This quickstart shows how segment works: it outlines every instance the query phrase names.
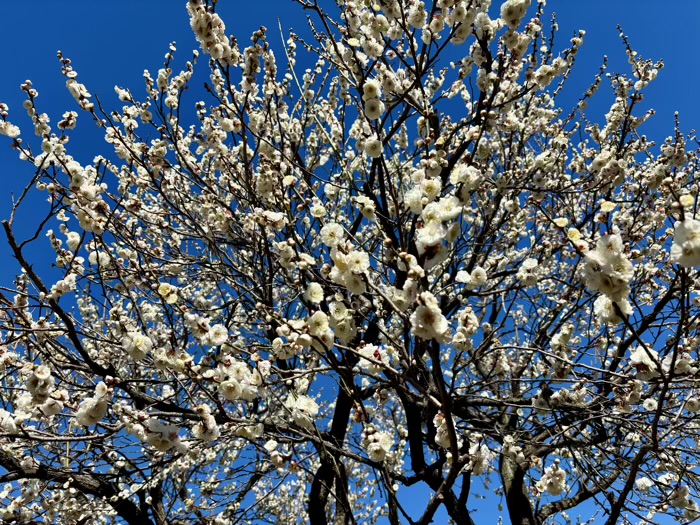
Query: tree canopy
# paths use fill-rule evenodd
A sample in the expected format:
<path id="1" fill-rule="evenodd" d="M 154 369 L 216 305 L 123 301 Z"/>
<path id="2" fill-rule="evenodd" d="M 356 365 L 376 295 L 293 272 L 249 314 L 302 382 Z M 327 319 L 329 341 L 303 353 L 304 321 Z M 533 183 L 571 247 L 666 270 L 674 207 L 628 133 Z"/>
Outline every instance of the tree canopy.
<path id="1" fill-rule="evenodd" d="M 700 255 L 696 138 L 677 127 L 661 145 L 642 134 L 653 111 L 641 113 L 638 105 L 664 64 L 640 57 L 622 33 L 631 71 L 608 73 L 605 63 L 571 108 L 560 101 L 585 33 L 580 31 L 562 45 L 543 1 L 511 0 L 492 6 L 490 0 L 294 0 L 309 16 L 309 27 L 274 50 L 263 27 L 244 46 L 227 33 L 214 1 L 188 0 L 186 9 L 201 49 L 185 62 L 172 44 L 161 70 L 144 73 L 145 89 L 115 87 L 123 108 L 111 112 L 80 82 L 69 58 L 58 53 L 67 88 L 78 106 L 53 123 L 30 80 L 22 86 L 35 137 L 21 129 L 6 104 L 0 104 L 0 129 L 34 177 L 2 225 L 8 245 L 22 272 L 0 289 L 0 519 L 7 523 L 168 525 L 258 523 L 341 525 L 382 523 L 424 525 L 443 518 L 458 524 L 476 524 L 496 500 L 513 525 L 544 525 L 579 520 L 609 525 L 652 522 L 665 513 L 686 524 L 700 517 L 699 427 Z M 109 143 L 89 164 L 75 159 L 70 138 L 79 121 Z M 603 119 L 588 114 L 587 105 L 603 85 L 615 95 Z M 429 494 L 423 508 L 411 504 L 411 486 Z M 29 227 L 17 218 L 29 206 L 36 221 Z M 52 266 L 31 257 L 49 252 Z"/>

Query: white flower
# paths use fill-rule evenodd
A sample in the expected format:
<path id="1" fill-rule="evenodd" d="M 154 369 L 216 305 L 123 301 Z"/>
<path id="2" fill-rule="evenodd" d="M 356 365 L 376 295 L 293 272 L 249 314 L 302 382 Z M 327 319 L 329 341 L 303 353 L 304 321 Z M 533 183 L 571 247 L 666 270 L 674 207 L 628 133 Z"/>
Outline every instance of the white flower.
<path id="1" fill-rule="evenodd" d="M 420 214 L 423 208 L 423 203 L 422 201 L 423 197 L 421 189 L 418 187 L 413 187 L 405 193 L 404 198 L 404 202 L 412 212 L 416 214 Z"/>
<path id="2" fill-rule="evenodd" d="M 591 251 L 585 254 L 586 264 L 583 269 L 583 276 L 587 287 L 593 291 L 599 291 L 615 302 L 620 302 L 628 296 L 630 291 L 629 283 L 633 276 L 633 266 L 623 252 L 622 240 L 619 235 L 610 234 L 603 236 L 598 240 L 595 251 Z"/>
<path id="3" fill-rule="evenodd" d="M 278 337 L 273 340 L 272 345 L 273 352 L 276 358 L 279 359 L 285 360 L 290 358 L 297 354 L 301 349 L 301 345 L 295 343 L 293 344 L 289 344 L 285 343 L 282 339 Z"/>
<path id="4" fill-rule="evenodd" d="M 81 235 L 77 232 L 71 231 L 66 233 L 67 241 L 67 245 L 71 251 L 76 251 L 80 245 Z"/>
<path id="5" fill-rule="evenodd" d="M 620 311 L 625 317 L 629 317 L 632 313 L 632 307 L 628 300 L 624 299 L 614 302 L 610 300 L 607 296 L 601 294 L 594 303 L 594 314 L 600 323 L 606 323 L 617 324 L 623 321 L 622 319 L 618 314 L 615 308 L 616 303 Z"/>
<path id="6" fill-rule="evenodd" d="M 642 380 L 648 380 L 658 376 L 658 368 L 657 364 L 659 359 L 658 352 L 640 346 L 635 349 L 630 356 L 630 365 L 637 369 L 637 377 Z"/>
<path id="7" fill-rule="evenodd" d="M 412 327 L 411 331 L 414 336 L 427 340 L 434 339 L 440 342 L 446 342 L 451 337 L 449 333 L 449 323 L 441 311 L 436 298 L 429 292 L 424 292 L 420 294 L 420 304 L 412 314 L 410 320 Z"/>
<path id="8" fill-rule="evenodd" d="M 319 283 L 315 282 L 308 283 L 308 285 L 304 293 L 304 299 L 309 302 L 314 304 L 318 304 L 323 301 L 324 297 L 324 293 L 323 288 Z"/>
<path id="9" fill-rule="evenodd" d="M 671 494 L 670 502 L 675 508 L 685 509 L 688 504 L 690 491 L 688 486 L 684 485 L 676 488 Z"/>
<path id="10" fill-rule="evenodd" d="M 54 385 L 54 381 L 49 368 L 41 364 L 40 366 L 36 367 L 32 373 L 28 378 L 26 384 L 27 389 L 29 392 L 33 401 L 37 403 L 44 403 L 48 398 Z"/>
<path id="11" fill-rule="evenodd" d="M 647 477 L 640 477 L 635 482 L 635 487 L 642 492 L 648 492 L 654 485 L 653 481 Z"/>
<path id="12" fill-rule="evenodd" d="M 210 442 L 216 440 L 220 434 L 220 430 L 214 417 L 210 415 L 205 415 L 202 421 L 192 428 L 192 433 L 195 438 L 203 441 Z"/>
<path id="13" fill-rule="evenodd" d="M 347 254 L 346 261 L 349 271 L 355 274 L 361 274 L 365 272 L 369 269 L 370 265 L 369 257 L 368 253 L 354 250 Z"/>
<path id="14" fill-rule="evenodd" d="M 560 468 L 558 460 L 551 466 L 546 468 L 543 476 L 536 484 L 537 490 L 542 493 L 546 492 L 555 496 L 561 495 L 567 488 L 566 481 L 566 471 Z"/>
<path id="15" fill-rule="evenodd" d="M 485 269 L 477 265 L 472 271 L 470 276 L 471 278 L 470 284 L 474 287 L 478 287 L 483 285 L 487 282 L 488 278 L 487 271 L 486 273 Z"/>
<path id="16" fill-rule="evenodd" d="M 327 210 L 323 204 L 318 198 L 314 198 L 313 203 L 310 210 L 311 215 L 316 218 L 324 218 L 327 214 Z"/>
<path id="17" fill-rule="evenodd" d="M 376 462 L 382 462 L 385 460 L 393 445 L 393 439 L 389 433 L 381 431 L 377 431 L 371 426 L 366 429 L 362 443 L 365 448 L 366 448 L 369 459 Z"/>
<path id="18" fill-rule="evenodd" d="M 368 119 L 373 120 L 380 118 L 383 113 L 385 109 L 384 103 L 375 98 L 376 99 L 370 99 L 365 102 L 364 108 L 364 112 Z"/>
<path id="19" fill-rule="evenodd" d="M 508 26 L 513 29 L 517 28 L 527 12 L 531 0 L 508 0 L 502 4 L 500 14 L 501 17 Z"/>
<path id="20" fill-rule="evenodd" d="M 441 243 L 446 238 L 447 231 L 444 225 L 439 221 L 429 221 L 416 231 L 416 242 L 421 253 L 425 252 L 426 248 L 436 246 Z"/>
<path id="21" fill-rule="evenodd" d="M 686 506 L 684 510 L 684 516 L 687 521 L 690 522 L 697 520 L 700 515 L 700 508 L 698 504 L 695 500 L 687 499 Z"/>
<path id="22" fill-rule="evenodd" d="M 75 415 L 75 420 L 78 425 L 83 426 L 91 426 L 96 424 L 106 415 L 108 408 L 108 400 L 104 398 L 96 398 L 92 397 L 85 400 L 79 405 L 78 410 Z"/>
<path id="23" fill-rule="evenodd" d="M 347 344 L 354 338 L 357 333 L 357 329 L 351 317 L 350 319 L 339 323 L 334 326 L 335 334 L 341 342 L 343 344 Z"/>
<path id="24" fill-rule="evenodd" d="M 40 406 L 40 410 L 47 416 L 54 416 L 58 414 L 62 411 L 64 407 L 64 403 L 60 400 L 49 397 L 45 403 Z"/>
<path id="25" fill-rule="evenodd" d="M 439 204 L 436 202 L 431 202 L 424 208 L 421 214 L 424 223 L 435 222 L 440 222 L 441 220 L 439 209 Z"/>
<path id="26" fill-rule="evenodd" d="M 452 171 L 450 175 L 450 182 L 455 186 L 461 185 L 460 197 L 464 199 L 468 196 L 469 192 L 477 190 L 483 178 L 482 174 L 476 167 L 463 164 L 458 164 Z"/>
<path id="27" fill-rule="evenodd" d="M 15 420 L 11 413 L 5 410 L 0 408 L 0 430 L 5 433 L 11 434 L 15 434 L 18 432 L 18 428 L 15 422 Z"/>
<path id="28" fill-rule="evenodd" d="M 363 93 L 362 98 L 366 101 L 372 99 L 378 98 L 380 96 L 381 92 L 379 83 L 374 79 L 369 79 L 364 83 L 363 88 Z"/>
<path id="29" fill-rule="evenodd" d="M 125 334 L 122 340 L 122 347 L 132 359 L 138 361 L 144 359 L 153 347 L 153 343 L 151 339 L 140 332 L 132 331 Z"/>
<path id="30" fill-rule="evenodd" d="M 252 401 L 259 395 L 259 388 L 262 383 L 262 378 L 257 370 L 253 370 L 243 361 L 228 356 L 218 367 L 218 376 L 223 380 L 219 385 L 219 392 L 229 401 Z"/>
<path id="31" fill-rule="evenodd" d="M 4 121 L 0 121 L 0 135 L 4 135 L 10 138 L 17 138 L 20 134 L 20 128 L 8 122 Z"/>
<path id="32" fill-rule="evenodd" d="M 624 247 L 624 245 L 620 236 L 616 234 L 610 234 L 602 236 L 597 242 L 596 250 L 608 259 L 613 258 L 622 254 Z"/>
<path id="33" fill-rule="evenodd" d="M 146 428 L 148 428 L 149 432 L 146 438 L 147 443 L 157 450 L 163 452 L 179 444 L 179 436 L 178 436 L 180 429 L 175 425 L 167 425 L 157 420 L 152 419 L 147 422 Z"/>
<path id="34" fill-rule="evenodd" d="M 158 294 L 164 299 L 167 304 L 175 304 L 178 300 L 178 288 L 168 283 L 160 283 L 158 290 Z"/>
<path id="35" fill-rule="evenodd" d="M 237 428 L 236 433 L 237 435 L 253 441 L 257 439 L 262 436 L 264 429 L 264 425 L 261 423 L 251 425 L 243 425 Z"/>
<path id="36" fill-rule="evenodd" d="M 526 286 L 533 286 L 537 283 L 538 279 L 538 274 L 537 269 L 539 264 L 537 259 L 531 258 L 526 258 L 522 263 L 517 273 L 518 279 Z"/>
<path id="37" fill-rule="evenodd" d="M 662 360 L 662 368 L 665 373 L 668 373 L 671 369 L 672 364 L 673 366 L 673 371 L 674 375 L 686 374 L 690 373 L 694 373 L 698 370 L 694 366 L 695 363 L 691 356 L 688 352 L 679 352 L 677 353 L 671 352 Z"/>
<path id="38" fill-rule="evenodd" d="M 470 285 L 472 281 L 471 276 L 467 271 L 463 270 L 459 270 L 456 275 L 454 280 L 458 283 Z"/>
<path id="39" fill-rule="evenodd" d="M 651 398 L 649 398 L 644 401 L 642 405 L 645 410 L 650 411 L 654 411 L 657 409 L 658 405 L 657 401 Z"/>
<path id="40" fill-rule="evenodd" d="M 366 344 L 357 351 L 362 356 L 359 361 L 359 366 L 374 375 L 381 373 L 382 369 L 389 364 L 389 357 L 387 353 L 386 348 L 377 346 L 372 344 Z"/>
<path id="41" fill-rule="evenodd" d="M 383 151 L 382 141 L 376 138 L 371 138 L 366 141 L 364 145 L 364 150 L 367 155 L 373 158 L 377 158 L 381 156 Z"/>
<path id="42" fill-rule="evenodd" d="M 224 325 L 220 324 L 215 325 L 210 327 L 208 334 L 208 343 L 213 346 L 218 346 L 222 345 L 227 342 L 228 338 L 228 330 Z"/>
<path id="43" fill-rule="evenodd" d="M 235 379 L 229 379 L 224 381 L 219 384 L 219 390 L 224 397 L 225 398 L 230 401 L 236 401 L 240 398 L 242 391 L 241 384 Z"/>
<path id="44" fill-rule="evenodd" d="M 366 218 L 375 222 L 376 218 L 376 209 L 373 200 L 366 196 L 362 195 L 353 198 L 354 201 L 359 205 L 362 215 Z"/>
<path id="45" fill-rule="evenodd" d="M 453 195 L 452 195 L 441 198 L 438 202 L 437 200 L 439 219 L 445 222 L 455 219 L 462 213 L 462 205 L 459 199 Z"/>
<path id="46" fill-rule="evenodd" d="M 342 241 L 344 237 L 344 233 L 343 229 L 341 225 L 337 223 L 327 223 L 321 230 L 321 239 L 324 244 L 329 247 L 332 248 L 338 245 Z"/>
<path id="47" fill-rule="evenodd" d="M 568 343 L 571 339 L 573 333 L 574 327 L 572 323 L 567 323 L 557 332 L 551 337 L 550 345 L 553 350 L 566 351 Z"/>
<path id="48" fill-rule="evenodd" d="M 362 276 L 363 275 L 352 273 L 347 271 L 343 273 L 339 272 L 331 273 L 331 278 L 337 283 L 347 288 L 353 295 L 363 295 L 367 289 L 365 281 Z"/>
<path id="49" fill-rule="evenodd" d="M 449 450 L 450 446 L 449 430 L 448 421 L 440 411 L 433 417 L 433 424 L 436 430 L 435 443 L 442 448 Z M 457 446 L 459 449 L 462 445 L 462 440 L 457 436 Z M 453 425 L 454 427 L 454 420 Z"/>
<path id="50" fill-rule="evenodd" d="M 479 475 L 483 474 L 488 470 L 495 455 L 488 447 L 487 444 L 471 443 L 469 451 L 470 459 L 469 466 L 473 475 Z"/>
<path id="51" fill-rule="evenodd" d="M 441 180 L 437 177 L 433 178 L 429 178 L 425 179 L 421 182 L 421 187 L 423 195 L 430 201 L 434 200 L 441 192 L 442 186 Z"/>
<path id="52" fill-rule="evenodd" d="M 260 220 L 262 225 L 269 227 L 274 230 L 280 231 L 284 228 L 287 223 L 287 219 L 283 212 L 274 212 L 269 210 L 265 210 L 260 213 L 256 208 L 259 214 Z"/>
<path id="53" fill-rule="evenodd" d="M 700 221 L 693 219 L 686 219 L 683 221 L 676 222 L 674 230 L 674 237 L 670 252 L 670 260 L 684 267 L 696 267 L 700 266 Z"/>
<path id="54" fill-rule="evenodd" d="M 319 406 L 313 399 L 305 395 L 291 393 L 285 402 L 285 406 L 290 412 L 292 418 L 296 424 L 304 428 L 309 429 L 313 429 L 313 420 L 317 415 L 319 410 Z"/>
<path id="55" fill-rule="evenodd" d="M 329 321 L 327 315 L 321 311 L 316 311 L 307 321 L 307 325 L 309 330 L 309 334 L 312 336 L 318 337 L 328 332 L 329 328 Z"/>
<path id="56" fill-rule="evenodd" d="M 332 301 L 329 306 L 329 312 L 333 320 L 342 321 L 349 317 L 352 318 L 352 313 L 343 302 L 339 301 Z"/>
<path id="57" fill-rule="evenodd" d="M 692 413 L 700 411 L 700 399 L 699 399 L 695 397 L 691 397 L 686 400 L 685 407 L 687 411 Z"/>

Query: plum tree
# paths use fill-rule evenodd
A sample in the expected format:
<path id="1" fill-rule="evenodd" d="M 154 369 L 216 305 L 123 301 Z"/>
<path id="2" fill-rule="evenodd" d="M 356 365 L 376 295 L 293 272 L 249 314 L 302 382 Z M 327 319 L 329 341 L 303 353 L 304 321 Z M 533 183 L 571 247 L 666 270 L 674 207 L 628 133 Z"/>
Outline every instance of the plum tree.
<path id="1" fill-rule="evenodd" d="M 660 147 L 639 131 L 652 112 L 637 114 L 645 89 L 663 66 L 636 54 L 623 34 L 632 73 L 600 73 L 573 107 L 564 109 L 560 96 L 585 35 L 580 31 L 559 51 L 545 20 L 545 2 L 472 0 L 296 0 L 310 15 L 309 37 L 292 33 L 276 54 L 261 27 L 244 49 L 228 34 L 213 1 L 189 0 L 187 8 L 201 50 L 178 71 L 174 44 L 157 74 L 145 73 L 146 94 L 116 87 L 123 109 L 107 112 L 77 77 L 70 60 L 59 54 L 66 85 L 78 106 L 53 126 L 30 81 L 22 85 L 37 139 L 26 138 L 2 104 L 0 130 L 36 174 L 2 227 L 21 272 L 0 294 L 0 407 L 0 516 L 7 523 L 235 524 L 240 523 L 429 524 L 442 515 L 454 523 L 474 524 L 485 506 L 500 502 L 514 525 L 565 523 L 571 513 L 608 525 L 652 520 L 661 512 L 688 523 L 700 516 L 696 413 L 699 409 L 700 222 L 696 220 L 698 155 L 678 126 Z M 80 117 L 91 120 L 110 145 L 89 164 L 75 160 L 69 139 Z M 588 102 L 605 82 L 613 88 L 614 102 L 600 124 L 586 114 Z M 42 191 L 48 208 L 29 233 L 16 214 Z M 42 268 L 32 261 L 30 247 L 47 237 L 54 268 Z M 195 69 L 208 73 L 203 100 L 191 104 Z M 406 487 L 423 486 L 428 502 L 417 510 Z"/>

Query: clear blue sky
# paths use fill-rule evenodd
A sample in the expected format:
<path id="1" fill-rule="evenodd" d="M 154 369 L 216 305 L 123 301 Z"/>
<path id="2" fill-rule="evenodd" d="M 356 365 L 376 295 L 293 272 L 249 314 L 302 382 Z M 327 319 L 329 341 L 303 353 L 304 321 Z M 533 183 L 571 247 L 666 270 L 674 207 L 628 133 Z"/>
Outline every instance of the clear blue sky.
<path id="1" fill-rule="evenodd" d="M 80 81 L 101 98 L 107 109 L 121 108 L 112 87 L 117 84 L 143 94 L 142 70 L 148 69 L 155 73 L 161 66 L 169 43 L 177 40 L 181 65 L 196 45 L 190 31 L 184 0 L 122 0 L 118 1 L 72 0 L 3 1 L 4 43 L 0 48 L 0 100 L 10 105 L 10 120 L 24 129 L 29 140 L 35 139 L 21 104 L 24 98 L 18 87 L 26 79 L 31 79 L 40 94 L 37 105 L 41 111 L 50 113 L 54 125 L 64 111 L 78 109 L 67 92 L 56 55 L 59 49 L 72 60 Z M 700 0 L 549 0 L 548 11 L 557 11 L 560 28 L 560 46 L 566 43 L 576 29 L 585 29 L 587 34 L 570 87 L 571 96 L 576 97 L 585 90 L 606 55 L 610 58 L 610 71 L 628 71 L 625 52 L 616 29 L 618 23 L 622 25 L 635 49 L 645 58 L 665 59 L 666 65 L 659 78 L 648 90 L 644 106 L 657 109 L 657 117 L 641 131 L 658 141 L 673 133 L 673 112 L 680 111 L 684 131 L 700 127 L 700 105 L 698 101 L 700 78 L 700 56 L 697 51 L 697 33 L 700 20 Z M 269 41 L 281 51 L 277 22 L 278 16 L 285 30 L 304 25 L 306 15 L 290 0 L 220 0 L 218 10 L 227 25 L 227 31 L 236 35 L 244 46 L 252 31 L 263 25 L 269 28 Z M 12 192 L 20 192 L 33 174 L 31 167 L 16 160 L 16 154 L 9 149 L 10 140 L 0 136 L 0 219 L 9 213 Z M 100 133 L 82 113 L 71 143 L 74 156 L 86 160 L 108 151 Z M 9 265 L 4 240 L 0 238 L 0 266 L 1 284 L 8 284 L 15 265 Z M 482 513 L 474 517 L 480 523 L 496 523 L 498 513 L 494 507 L 493 514 Z M 610 90 L 600 92 L 601 113 L 605 113 L 612 100 Z M 191 103 L 207 96 L 203 94 L 191 97 Z"/>

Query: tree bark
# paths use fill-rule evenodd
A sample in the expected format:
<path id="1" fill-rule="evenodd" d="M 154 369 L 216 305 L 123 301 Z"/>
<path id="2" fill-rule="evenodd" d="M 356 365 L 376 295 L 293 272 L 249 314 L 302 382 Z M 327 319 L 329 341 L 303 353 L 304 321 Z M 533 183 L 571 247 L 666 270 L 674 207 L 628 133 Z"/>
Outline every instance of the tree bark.
<path id="1" fill-rule="evenodd" d="M 501 454 L 499 469 L 506 499 L 507 508 L 512 525 L 537 525 L 534 515 L 531 503 L 527 495 L 527 489 L 524 483 L 525 471 L 511 458 Z"/>

